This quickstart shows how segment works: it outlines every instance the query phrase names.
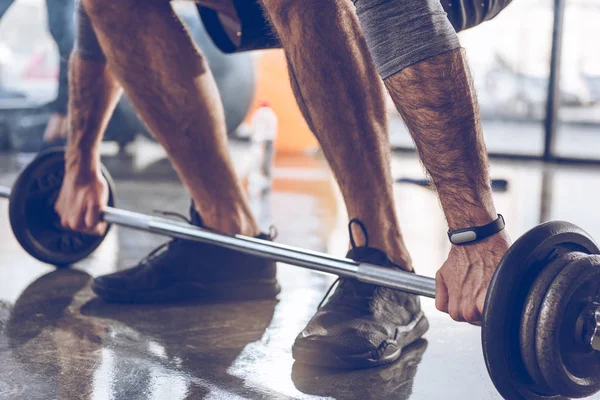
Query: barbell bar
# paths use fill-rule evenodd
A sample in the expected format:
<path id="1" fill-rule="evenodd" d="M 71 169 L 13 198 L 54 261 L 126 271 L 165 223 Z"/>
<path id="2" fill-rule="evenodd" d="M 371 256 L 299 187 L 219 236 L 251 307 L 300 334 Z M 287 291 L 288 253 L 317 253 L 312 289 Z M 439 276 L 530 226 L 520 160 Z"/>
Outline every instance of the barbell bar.
<path id="1" fill-rule="evenodd" d="M 156 216 L 152 216 L 111 207 L 105 207 L 101 215 L 101 220 L 107 223 L 166 236 L 217 245 L 246 254 L 265 258 L 302 267 L 313 270 L 356 279 L 363 282 L 400 290 L 427 297 L 435 298 L 436 288 L 434 279 L 402 271 L 365 263 L 359 263 L 346 258 L 339 258 L 325 254 L 254 238 L 238 235 L 226 235 L 209 231 L 193 225 Z M 10 198 L 12 188 L 6 187 L 0 187 L 0 198 Z"/>
<path id="2" fill-rule="evenodd" d="M 101 214 L 101 220 L 107 223 L 161 235 L 216 245 L 247 254 L 294 265 L 313 270 L 356 279 L 363 282 L 400 290 L 427 297 L 435 298 L 436 286 L 434 279 L 403 271 L 365 263 L 359 263 L 346 258 L 339 258 L 325 254 L 254 238 L 238 235 L 226 235 L 209 231 L 193 225 L 156 216 L 151 216 L 112 207 L 105 207 Z M 0 198 L 10 198 L 12 188 L 6 187 L 0 187 Z"/>

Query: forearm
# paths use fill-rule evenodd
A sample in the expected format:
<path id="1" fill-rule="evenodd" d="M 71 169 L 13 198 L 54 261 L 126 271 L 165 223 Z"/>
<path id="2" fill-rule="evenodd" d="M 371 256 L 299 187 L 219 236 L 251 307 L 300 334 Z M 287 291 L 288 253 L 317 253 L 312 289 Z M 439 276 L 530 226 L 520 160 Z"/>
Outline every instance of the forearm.
<path id="1" fill-rule="evenodd" d="M 475 91 L 463 50 L 457 49 L 425 60 L 405 69 L 386 80 L 386 85 L 415 142 L 418 153 L 437 190 L 450 229 L 457 229 L 487 224 L 497 217 L 493 202 L 487 162 L 487 154 L 484 142 Z"/>
<path id="2" fill-rule="evenodd" d="M 108 68 L 106 63 L 102 61 L 83 60 L 76 52 L 71 57 L 69 72 L 70 88 L 68 112 L 70 121 L 70 129 L 67 150 L 67 164 L 74 163 L 92 168 L 97 167 L 100 156 L 99 146 L 113 111 L 121 95 L 121 90 L 120 86 Z"/>

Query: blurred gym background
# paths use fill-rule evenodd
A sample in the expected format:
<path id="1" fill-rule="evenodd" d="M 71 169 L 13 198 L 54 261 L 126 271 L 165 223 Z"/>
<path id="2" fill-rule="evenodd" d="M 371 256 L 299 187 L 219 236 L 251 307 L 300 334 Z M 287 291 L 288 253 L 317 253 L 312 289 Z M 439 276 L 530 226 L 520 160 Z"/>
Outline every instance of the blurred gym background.
<path id="1" fill-rule="evenodd" d="M 475 29 L 461 34 L 462 44 L 467 50 L 478 91 L 489 152 L 505 157 L 580 160 L 600 162 L 600 54 L 595 43 L 600 34 L 600 25 L 594 23 L 600 16 L 600 3 L 594 0 L 517 0 L 497 18 Z M 54 98 L 57 86 L 59 55 L 47 25 L 46 4 L 43 0 L 17 0 L 0 21 L 0 151 L 31 151 L 37 148 L 48 114 L 42 106 Z M 316 149 L 316 144 L 300 115 L 288 85 L 284 58 L 280 51 L 268 51 L 249 54 L 223 55 L 213 45 L 200 22 L 195 6 L 188 2 L 177 2 L 176 8 L 185 21 L 197 42 L 206 53 L 215 72 L 226 108 L 229 132 L 232 137 L 246 139 L 250 133 L 248 121 L 261 101 L 268 101 L 279 119 L 277 150 L 287 152 L 304 152 Z M 150 137 L 125 98 L 119 106 L 107 133 L 106 140 L 124 147 L 141 136 Z M 397 150 L 412 150 L 412 141 L 390 101 L 391 145 Z"/>

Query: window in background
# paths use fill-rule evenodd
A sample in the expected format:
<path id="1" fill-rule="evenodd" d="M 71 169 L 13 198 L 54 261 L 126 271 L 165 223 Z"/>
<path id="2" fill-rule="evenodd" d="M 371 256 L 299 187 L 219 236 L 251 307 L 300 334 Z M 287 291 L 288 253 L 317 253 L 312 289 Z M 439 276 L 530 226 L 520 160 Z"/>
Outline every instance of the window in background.
<path id="1" fill-rule="evenodd" d="M 597 43 L 600 36 L 600 2 L 596 0 L 567 0 L 565 8 L 560 76 L 560 106 L 558 115 L 559 119 L 555 147 L 555 154 L 561 157 L 600 159 L 600 48 Z"/>
<path id="2" fill-rule="evenodd" d="M 528 0 L 514 2 L 495 18 L 467 31 L 460 33 L 461 43 L 466 50 L 478 94 L 487 146 L 490 152 L 514 154 L 541 155 L 543 151 L 545 108 L 548 84 L 553 20 L 553 2 L 549 0 Z M 391 143 L 393 147 L 412 147 L 413 143 L 397 112 L 390 112 Z"/>

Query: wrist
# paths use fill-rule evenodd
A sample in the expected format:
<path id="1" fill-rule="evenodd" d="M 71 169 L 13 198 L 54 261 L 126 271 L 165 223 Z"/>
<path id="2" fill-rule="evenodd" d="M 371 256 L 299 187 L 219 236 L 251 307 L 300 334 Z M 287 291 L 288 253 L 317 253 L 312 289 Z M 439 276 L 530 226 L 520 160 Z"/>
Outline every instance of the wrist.
<path id="1" fill-rule="evenodd" d="M 471 244 L 485 240 L 487 238 L 502 232 L 505 228 L 505 222 L 502 215 L 498 214 L 496 219 L 488 224 L 455 230 L 449 230 L 448 235 L 450 242 L 455 245 L 466 245 Z"/>
<path id="2" fill-rule="evenodd" d="M 449 230 L 456 230 L 485 225 L 493 221 L 497 218 L 497 214 L 494 204 L 492 194 L 491 185 L 481 182 L 478 184 L 471 182 L 459 180 L 450 182 L 446 181 L 436 182 L 436 187 L 440 201 L 442 207 L 446 218 Z"/>
<path id="3" fill-rule="evenodd" d="M 486 200 L 476 200 L 472 197 L 458 200 L 453 198 L 452 201 L 442 201 L 442 205 L 449 229 L 451 231 L 486 225 L 492 222 L 498 218 L 498 213 L 497 213 L 490 194 L 489 196 L 485 196 Z"/>
<path id="4" fill-rule="evenodd" d="M 478 253 L 482 251 L 490 253 L 490 256 L 498 257 L 502 257 L 504 254 L 510 247 L 512 243 L 507 231 L 505 229 L 495 234 L 490 236 L 480 241 L 463 245 L 456 245 L 452 244 L 450 252 L 453 253 L 461 253 L 461 254 L 473 252 Z M 487 250 L 491 248 L 494 250 Z"/>
<path id="5" fill-rule="evenodd" d="M 68 147 L 65 153 L 65 173 L 85 177 L 85 176 L 99 173 L 100 169 L 100 155 L 98 151 L 92 150 L 88 150 L 76 149 Z"/>
<path id="6" fill-rule="evenodd" d="M 486 225 L 492 222 L 498 218 L 498 215 L 494 209 L 490 210 L 483 209 L 479 210 L 470 210 L 466 209 L 455 213 L 446 213 L 446 217 L 449 230 L 451 231 Z"/>

